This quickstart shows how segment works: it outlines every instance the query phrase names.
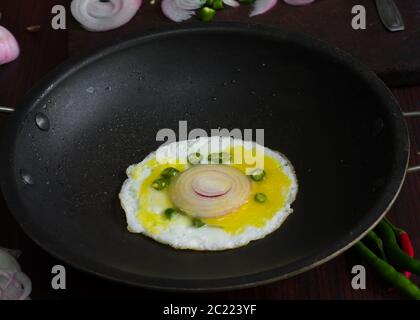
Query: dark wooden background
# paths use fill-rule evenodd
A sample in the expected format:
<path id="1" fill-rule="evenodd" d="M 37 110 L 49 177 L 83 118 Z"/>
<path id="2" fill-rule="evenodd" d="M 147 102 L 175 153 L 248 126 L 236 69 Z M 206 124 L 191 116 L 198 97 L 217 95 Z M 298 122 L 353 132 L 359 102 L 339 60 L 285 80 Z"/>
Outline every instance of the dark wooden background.
<path id="1" fill-rule="evenodd" d="M 405 298 L 397 292 L 387 290 L 387 286 L 368 267 L 367 272 L 367 289 L 355 291 L 351 287 L 351 267 L 363 262 L 350 250 L 329 262 L 298 276 L 272 284 L 244 290 L 201 294 L 181 294 L 160 292 L 127 287 L 94 277 L 67 266 L 67 290 L 55 291 L 50 287 L 52 265 L 61 263 L 39 248 L 21 231 L 0 194 L 0 246 L 21 249 L 23 253 L 20 259 L 23 269 L 33 280 L 33 299 L 93 298 L 134 298 L 203 299 L 207 298 L 244 299 L 398 299 Z M 272 12 L 251 20 L 246 16 L 247 8 L 226 10 L 216 17 L 220 20 L 249 21 L 282 27 L 311 34 L 351 53 L 371 67 L 390 85 L 420 84 L 420 0 L 396 0 L 406 21 L 407 30 L 399 33 L 387 33 L 380 23 L 372 0 L 318 0 L 313 6 L 302 8 L 288 7 L 281 2 Z M 130 32 L 171 23 L 162 16 L 158 5 L 152 6 L 145 0 L 142 11 L 127 25 L 117 30 L 104 33 L 90 33 L 83 30 L 71 17 L 68 10 L 67 29 L 55 31 L 50 28 L 52 6 L 58 4 L 69 5 L 67 0 L 2 0 L 0 4 L 1 19 L 0 24 L 10 29 L 18 39 L 22 52 L 18 60 L 0 67 L 0 106 L 15 106 L 29 88 L 46 73 L 68 57 L 78 54 L 105 41 L 112 40 Z M 389 214 L 390 219 L 410 232 L 416 247 L 420 249 L 420 174 L 411 174 L 407 178 L 400 195 Z M 420 110 L 420 86 L 393 88 L 394 93 L 404 111 Z M 367 7 L 368 29 L 363 31 L 355 31 L 350 28 L 350 9 L 355 4 L 363 4 Z M 412 151 L 411 164 L 420 163 L 420 119 L 411 119 L 407 122 L 411 130 Z M 26 32 L 26 26 L 40 25 L 41 29 L 35 33 Z M 7 115 L 0 115 L 0 127 L 7 119 Z"/>

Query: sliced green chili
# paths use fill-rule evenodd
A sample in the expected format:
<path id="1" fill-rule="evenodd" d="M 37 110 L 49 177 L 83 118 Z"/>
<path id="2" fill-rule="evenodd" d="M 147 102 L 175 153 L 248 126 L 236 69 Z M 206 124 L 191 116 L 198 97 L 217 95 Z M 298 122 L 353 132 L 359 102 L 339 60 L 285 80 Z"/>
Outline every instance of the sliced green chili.
<path id="1" fill-rule="evenodd" d="M 231 158 L 230 154 L 226 152 L 221 152 L 217 153 L 212 153 L 208 155 L 208 162 L 215 164 L 221 164 L 229 162 Z"/>
<path id="2" fill-rule="evenodd" d="M 208 22 L 212 20 L 213 20 L 214 16 L 215 16 L 216 12 L 215 10 L 209 7 L 205 6 L 206 7 L 201 8 L 200 13 L 200 19 L 203 21 Z"/>
<path id="3" fill-rule="evenodd" d="M 197 228 L 200 228 L 204 226 L 206 224 L 203 221 L 197 218 L 193 218 L 195 219 L 192 219 L 192 225 Z"/>
<path id="4" fill-rule="evenodd" d="M 162 171 L 161 176 L 165 178 L 170 179 L 178 175 L 179 174 L 179 170 L 173 167 L 170 167 L 166 168 Z"/>
<path id="5" fill-rule="evenodd" d="M 188 161 L 191 165 L 195 165 L 200 164 L 201 160 L 202 160 L 202 156 L 199 152 L 195 152 L 188 155 L 187 159 Z"/>
<path id="6" fill-rule="evenodd" d="M 219 10 L 223 9 L 224 5 L 223 4 L 223 0 L 213 0 L 213 4 L 212 5 L 213 9 L 218 10 Z"/>
<path id="7" fill-rule="evenodd" d="M 251 178 L 255 181 L 260 181 L 264 179 L 262 178 L 264 178 L 266 174 L 264 170 L 258 168 L 254 170 L 251 174 Z"/>
<path id="8" fill-rule="evenodd" d="M 151 186 L 155 189 L 158 190 L 162 190 L 168 186 L 168 180 L 164 178 L 160 178 L 153 181 Z"/>
<path id="9" fill-rule="evenodd" d="M 264 203 L 266 201 L 267 197 L 264 193 L 256 193 L 254 197 L 255 201 L 260 203 Z"/>
<path id="10" fill-rule="evenodd" d="M 172 208 L 167 208 L 164 212 L 165 217 L 169 220 L 173 218 L 172 217 L 178 213 L 176 209 Z"/>

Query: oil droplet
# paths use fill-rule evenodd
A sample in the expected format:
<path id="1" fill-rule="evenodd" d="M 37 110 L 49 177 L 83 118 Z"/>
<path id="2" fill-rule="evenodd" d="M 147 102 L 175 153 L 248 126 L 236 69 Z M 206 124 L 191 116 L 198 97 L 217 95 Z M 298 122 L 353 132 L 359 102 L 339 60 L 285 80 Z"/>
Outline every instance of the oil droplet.
<path id="1" fill-rule="evenodd" d="M 210 98 L 213 100 L 211 101 L 216 101 L 218 99 L 215 97 Z"/>
<path id="2" fill-rule="evenodd" d="M 38 128 L 44 131 L 48 131 L 50 127 L 50 123 L 48 117 L 44 114 L 45 113 L 39 112 L 35 115 L 35 121 Z"/>
<path id="3" fill-rule="evenodd" d="M 86 90 L 86 92 L 90 93 L 90 94 L 94 93 L 95 89 L 94 87 L 88 87 Z"/>
<path id="4" fill-rule="evenodd" d="M 232 79 L 231 82 L 233 84 L 235 84 L 237 81 L 234 79 Z"/>
<path id="5" fill-rule="evenodd" d="M 249 95 L 254 95 L 257 93 L 253 90 L 252 89 L 249 93 L 251 94 Z"/>
<path id="6" fill-rule="evenodd" d="M 221 84 L 225 87 L 226 87 L 228 83 L 226 81 Z"/>
<path id="7" fill-rule="evenodd" d="M 33 177 L 25 170 L 23 169 L 21 169 L 19 173 L 20 173 L 21 178 L 24 183 L 28 185 L 33 185 L 34 183 Z"/>

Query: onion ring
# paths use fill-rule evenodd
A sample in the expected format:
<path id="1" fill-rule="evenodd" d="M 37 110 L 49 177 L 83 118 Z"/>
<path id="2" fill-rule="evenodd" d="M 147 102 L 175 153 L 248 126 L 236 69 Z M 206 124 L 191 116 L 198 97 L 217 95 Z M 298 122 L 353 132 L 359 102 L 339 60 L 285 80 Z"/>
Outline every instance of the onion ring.
<path id="1" fill-rule="evenodd" d="M 273 8 L 277 3 L 277 0 L 256 0 L 253 6 L 253 9 L 249 15 L 250 17 L 262 14 L 267 12 Z"/>
<path id="2" fill-rule="evenodd" d="M 86 30 L 100 32 L 115 29 L 125 24 L 132 19 L 141 6 L 143 0 L 110 0 L 106 2 L 103 2 L 99 0 L 73 0 L 71 4 L 71 11 L 73 16 Z"/>
<path id="3" fill-rule="evenodd" d="M 238 7 L 240 5 L 239 2 L 238 2 L 235 0 L 223 0 L 223 3 L 229 6 L 234 7 Z"/>
<path id="4" fill-rule="evenodd" d="M 187 20 L 191 18 L 191 17 L 196 13 L 192 10 L 181 8 L 177 5 L 177 1 L 175 0 L 162 0 L 161 4 L 161 8 L 164 15 L 171 20 L 175 22 L 179 22 Z"/>
<path id="5" fill-rule="evenodd" d="M 197 218 L 206 218 L 222 216 L 228 214 L 247 202 L 251 189 L 251 181 L 243 172 L 233 167 L 225 165 L 197 165 L 181 173 L 169 186 L 169 196 L 173 204 L 182 211 L 191 216 Z"/>

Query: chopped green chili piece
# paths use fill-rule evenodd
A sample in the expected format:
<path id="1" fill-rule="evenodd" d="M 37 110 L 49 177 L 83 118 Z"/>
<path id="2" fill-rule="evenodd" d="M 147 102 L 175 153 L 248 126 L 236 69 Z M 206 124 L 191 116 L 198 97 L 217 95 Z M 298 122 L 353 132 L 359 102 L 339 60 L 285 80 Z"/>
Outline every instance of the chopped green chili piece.
<path id="1" fill-rule="evenodd" d="M 204 226 L 205 224 L 202 220 L 195 218 L 193 219 L 192 220 L 192 225 L 197 228 L 200 228 Z"/>
<path id="2" fill-rule="evenodd" d="M 260 203 L 264 203 L 266 201 L 267 197 L 264 193 L 256 193 L 254 197 L 255 201 Z"/>
<path id="3" fill-rule="evenodd" d="M 213 9 L 218 10 L 219 10 L 223 9 L 224 5 L 223 4 L 223 0 L 213 0 L 213 6 L 212 4 Z"/>
<path id="4" fill-rule="evenodd" d="M 169 220 L 172 219 L 173 216 L 178 213 L 176 209 L 172 208 L 167 208 L 164 212 L 165 217 Z"/>
<path id="5" fill-rule="evenodd" d="M 167 187 L 168 185 L 168 180 L 164 178 L 161 178 L 154 180 L 151 186 L 155 189 L 157 190 L 161 190 Z"/>
<path id="6" fill-rule="evenodd" d="M 211 7 L 213 6 L 214 0 L 207 0 L 205 3 L 206 6 Z"/>
<path id="7" fill-rule="evenodd" d="M 205 6 L 206 7 L 201 8 L 200 13 L 200 19 L 203 21 L 207 22 L 213 20 L 214 17 L 216 13 L 217 12 L 213 9 Z"/>
<path id="8" fill-rule="evenodd" d="M 209 154 L 208 159 L 209 162 L 215 164 L 221 164 L 226 163 L 230 161 L 230 154 L 225 152 L 218 152 L 220 153 L 215 153 Z"/>
<path id="9" fill-rule="evenodd" d="M 187 158 L 188 162 L 192 165 L 196 165 L 200 163 L 202 159 L 202 157 L 200 153 L 198 152 L 193 153 L 189 154 Z"/>
<path id="10" fill-rule="evenodd" d="M 162 171 L 161 176 L 165 178 L 169 179 L 178 175 L 179 174 L 179 170 L 176 170 L 178 169 L 171 167 L 167 167 L 169 168 L 166 168 Z"/>
<path id="11" fill-rule="evenodd" d="M 255 181 L 261 181 L 265 176 L 266 175 L 264 170 L 260 169 L 255 169 L 251 174 L 251 178 Z"/>

